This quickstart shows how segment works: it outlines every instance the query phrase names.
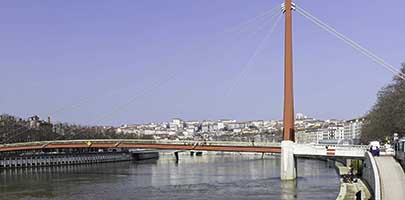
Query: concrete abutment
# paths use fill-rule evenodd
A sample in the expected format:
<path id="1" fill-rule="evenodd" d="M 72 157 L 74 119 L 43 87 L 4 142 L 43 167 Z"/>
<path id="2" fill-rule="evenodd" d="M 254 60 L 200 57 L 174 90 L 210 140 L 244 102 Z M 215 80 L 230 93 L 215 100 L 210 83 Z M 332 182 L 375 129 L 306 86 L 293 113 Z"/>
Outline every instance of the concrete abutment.
<path id="1" fill-rule="evenodd" d="M 281 180 L 295 180 L 297 176 L 297 161 L 295 156 L 294 155 L 294 142 L 292 141 L 282 141 L 281 144 L 281 152 L 280 163 L 281 161 L 280 170 L 280 174 Z"/>

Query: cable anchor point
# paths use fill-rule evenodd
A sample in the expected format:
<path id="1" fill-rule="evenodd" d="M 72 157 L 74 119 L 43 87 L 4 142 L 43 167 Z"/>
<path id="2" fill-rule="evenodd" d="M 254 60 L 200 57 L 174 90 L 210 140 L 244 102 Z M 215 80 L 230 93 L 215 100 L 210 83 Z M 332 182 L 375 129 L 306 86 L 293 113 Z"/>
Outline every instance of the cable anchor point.
<path id="1" fill-rule="evenodd" d="M 281 6 L 281 11 L 284 13 L 286 11 L 285 4 L 286 3 L 282 3 Z M 295 11 L 296 9 L 296 4 L 292 2 L 291 5 L 291 10 Z"/>

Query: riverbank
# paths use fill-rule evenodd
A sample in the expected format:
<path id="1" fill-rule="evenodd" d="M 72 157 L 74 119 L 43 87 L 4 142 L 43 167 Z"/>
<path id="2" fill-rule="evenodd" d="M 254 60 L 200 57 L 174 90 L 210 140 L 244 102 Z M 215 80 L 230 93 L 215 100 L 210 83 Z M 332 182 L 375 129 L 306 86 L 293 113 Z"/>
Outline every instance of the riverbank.
<path id="1" fill-rule="evenodd" d="M 361 199 L 371 199 L 371 194 L 364 182 L 360 179 L 358 178 L 354 178 L 353 181 L 347 181 L 342 177 L 350 174 L 350 169 L 341 163 L 339 162 L 335 162 L 335 166 L 338 173 L 341 178 L 340 179 L 340 189 L 339 194 L 336 200 L 351 200 L 356 199 L 356 195 L 360 195 Z"/>

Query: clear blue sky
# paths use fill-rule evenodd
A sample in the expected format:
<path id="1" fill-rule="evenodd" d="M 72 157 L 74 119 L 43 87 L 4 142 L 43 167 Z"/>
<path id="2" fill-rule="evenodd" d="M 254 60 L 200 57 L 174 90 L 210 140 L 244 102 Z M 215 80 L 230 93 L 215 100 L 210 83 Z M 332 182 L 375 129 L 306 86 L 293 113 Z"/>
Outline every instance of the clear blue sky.
<path id="1" fill-rule="evenodd" d="M 35 114 L 45 117 L 50 114 L 54 120 L 84 124 L 118 124 L 169 120 L 174 117 L 189 119 L 210 119 L 231 118 L 240 120 L 261 119 L 282 119 L 283 47 L 283 21 L 279 24 L 250 68 L 244 67 L 269 27 L 262 29 L 259 22 L 239 31 L 233 31 L 236 25 L 281 4 L 280 0 L 187 0 L 69 1 L 7 1 L 1 0 L 0 5 L 0 83 L 1 87 L 0 112 L 25 117 Z M 377 91 L 391 80 L 392 74 L 294 12 L 294 44 L 295 110 L 310 116 L 323 119 L 331 118 L 348 119 L 361 116 L 366 113 L 375 102 Z M 331 0 L 327 1 L 313 0 L 296 0 L 297 4 L 377 54 L 398 68 L 405 59 L 404 49 L 405 45 L 405 0 Z"/>

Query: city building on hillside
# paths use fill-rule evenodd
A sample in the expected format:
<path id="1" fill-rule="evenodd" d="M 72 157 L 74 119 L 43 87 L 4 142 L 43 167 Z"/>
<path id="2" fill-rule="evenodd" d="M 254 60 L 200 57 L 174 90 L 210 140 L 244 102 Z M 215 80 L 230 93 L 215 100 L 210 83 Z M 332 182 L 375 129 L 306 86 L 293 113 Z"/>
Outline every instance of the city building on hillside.
<path id="1" fill-rule="evenodd" d="M 156 135 L 156 131 L 154 130 L 144 130 L 144 134 L 147 135 Z"/>
<path id="2" fill-rule="evenodd" d="M 325 123 L 319 130 L 318 128 L 317 137 L 317 143 L 325 143 L 327 140 L 327 143 L 333 143 L 337 144 L 339 141 L 340 140 L 344 139 L 344 126 L 340 123 L 332 122 L 328 122 L 330 123 Z"/>
<path id="3" fill-rule="evenodd" d="M 272 120 L 268 121 L 264 121 L 263 124 L 264 127 L 271 127 L 276 126 L 278 122 L 275 120 Z"/>
<path id="4" fill-rule="evenodd" d="M 169 125 L 171 130 L 176 130 L 183 129 L 185 124 L 183 120 L 178 118 L 174 118 L 170 124 Z"/>
<path id="5" fill-rule="evenodd" d="M 193 135 L 195 134 L 196 130 L 195 128 L 187 128 L 186 131 L 188 134 Z"/>
<path id="6" fill-rule="evenodd" d="M 365 118 L 359 118 L 357 119 L 347 120 L 345 123 L 344 130 L 344 134 L 346 138 L 354 140 L 354 142 L 358 142 L 361 136 L 362 130 L 363 125 Z"/>
<path id="7" fill-rule="evenodd" d="M 222 120 L 184 121 L 178 118 L 174 118 L 169 123 L 165 122 L 161 123 L 152 123 L 133 125 L 124 125 L 116 129 L 117 133 L 128 134 L 126 133 L 136 134 L 140 136 L 151 136 L 162 139 L 199 140 L 203 138 L 213 140 L 226 140 L 247 141 L 253 138 L 257 141 L 275 141 L 281 135 L 283 123 L 282 120 L 260 120 L 244 121 L 240 122 L 235 120 Z M 360 136 L 363 119 L 357 119 L 345 121 L 333 119 L 324 121 L 308 117 L 298 113 L 295 120 L 296 140 L 297 143 L 310 143 L 333 144 L 353 144 Z M 32 120 L 37 120 L 33 118 Z"/>
<path id="8" fill-rule="evenodd" d="M 234 134 L 235 133 L 239 133 L 242 132 L 242 129 L 240 128 L 237 128 L 233 129 Z"/>
<path id="9" fill-rule="evenodd" d="M 220 130 L 224 130 L 226 126 L 224 122 L 218 122 L 217 124 L 217 128 Z"/>
<path id="10" fill-rule="evenodd" d="M 184 121 L 183 120 L 178 118 L 174 118 L 172 121 L 172 123 L 178 125 L 178 126 L 182 126 L 184 123 Z"/>
<path id="11" fill-rule="evenodd" d="M 236 120 L 226 119 L 222 119 L 218 121 L 221 122 L 225 124 L 234 123 L 236 122 Z"/>
<path id="12" fill-rule="evenodd" d="M 305 119 L 308 117 L 306 116 L 305 115 L 301 113 L 297 113 L 296 115 L 296 119 L 299 120 Z"/>
<path id="13" fill-rule="evenodd" d="M 203 132 L 209 132 L 210 128 L 208 127 L 211 125 L 207 124 L 203 124 L 205 125 L 202 125 L 201 130 Z"/>
<path id="14" fill-rule="evenodd" d="M 39 127 L 39 123 L 40 119 L 39 117 L 35 115 L 35 116 L 30 117 L 28 118 L 29 122 L 29 124 L 30 128 L 34 128 L 34 129 Z"/>
<path id="15" fill-rule="evenodd" d="M 251 125 L 256 126 L 254 127 L 260 128 L 264 126 L 264 121 L 262 120 L 257 120 L 255 121 L 251 121 Z"/>
<path id="16" fill-rule="evenodd" d="M 29 117 L 28 119 L 29 123 L 29 127 L 33 129 L 46 128 L 52 128 L 53 126 L 50 122 L 50 117 L 48 117 L 48 121 L 40 120 L 40 118 L 39 117 L 35 115 L 36 116 Z"/>
<path id="17" fill-rule="evenodd" d="M 227 124 L 227 128 L 231 130 L 236 129 L 242 129 L 248 126 L 246 125 L 248 124 L 241 122 L 235 122 Z"/>
<path id="18" fill-rule="evenodd" d="M 318 143 L 318 133 L 319 129 L 315 128 L 310 128 L 308 129 L 302 128 L 298 129 L 297 129 L 295 136 L 296 136 L 296 142 L 299 143 Z"/>

